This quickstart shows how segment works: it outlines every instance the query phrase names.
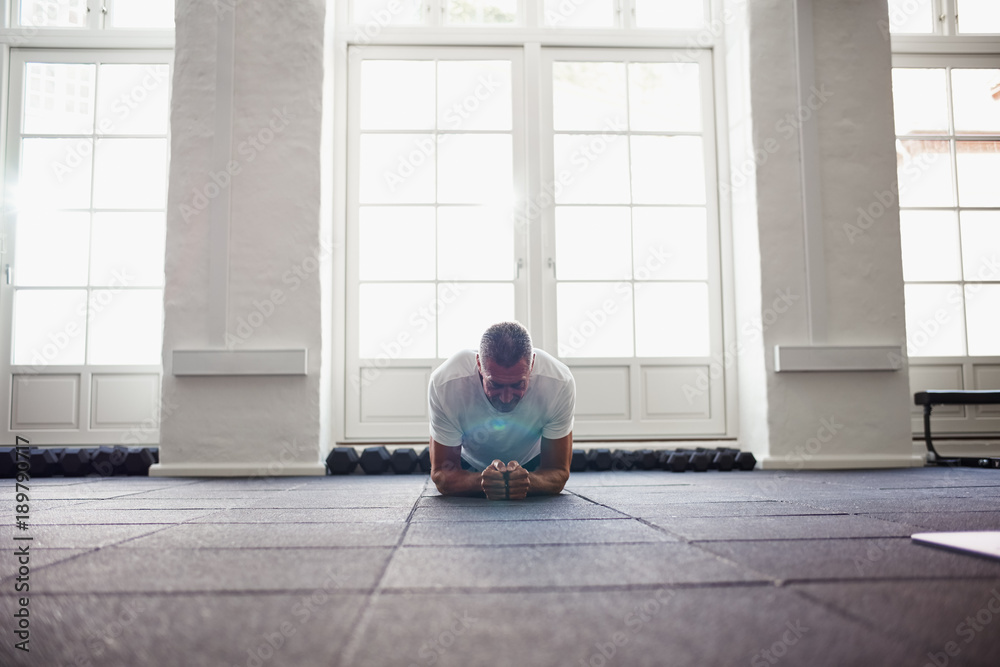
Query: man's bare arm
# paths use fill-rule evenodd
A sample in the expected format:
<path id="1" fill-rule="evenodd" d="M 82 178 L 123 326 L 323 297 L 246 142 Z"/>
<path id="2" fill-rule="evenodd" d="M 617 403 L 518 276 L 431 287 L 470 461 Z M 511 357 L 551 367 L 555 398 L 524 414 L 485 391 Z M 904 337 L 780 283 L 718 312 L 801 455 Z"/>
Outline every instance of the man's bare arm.
<path id="1" fill-rule="evenodd" d="M 556 495 L 561 493 L 569 477 L 572 452 L 572 432 L 563 437 L 552 440 L 542 437 L 540 465 L 535 472 L 526 472 L 527 484 L 526 495 Z M 511 499 L 515 498 L 515 476 L 520 477 L 519 472 L 510 472 Z"/>
<path id="2" fill-rule="evenodd" d="M 463 470 L 461 466 L 461 446 L 455 447 L 449 447 L 441 444 L 430 438 L 431 478 L 441 495 L 451 495 L 484 497 L 483 474 L 478 472 Z M 502 486 L 503 474 L 495 471 L 500 478 Z"/>

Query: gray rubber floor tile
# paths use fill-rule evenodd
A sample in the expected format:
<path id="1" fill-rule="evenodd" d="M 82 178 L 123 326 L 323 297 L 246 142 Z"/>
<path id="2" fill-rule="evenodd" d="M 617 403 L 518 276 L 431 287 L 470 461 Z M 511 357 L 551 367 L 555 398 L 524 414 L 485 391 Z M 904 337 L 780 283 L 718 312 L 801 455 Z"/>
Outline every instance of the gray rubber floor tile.
<path id="1" fill-rule="evenodd" d="M 410 507 L 389 508 L 299 509 L 292 508 L 282 509 L 267 509 L 237 508 L 232 510 L 216 511 L 193 519 L 191 523 L 259 523 L 270 524 L 293 523 L 330 523 L 351 522 L 362 523 L 376 521 L 404 521 L 410 513 Z"/>
<path id="2" fill-rule="evenodd" d="M 337 657 L 346 642 L 348 631 L 364 602 L 364 596 L 327 591 L 318 577 L 310 594 L 112 595 L 36 595 L 31 598 L 31 653 L 16 652 L 7 638 L 0 646 L 0 664 L 33 667 L 55 665 L 197 667 L 276 665 L 302 667 L 337 664 Z"/>
<path id="3" fill-rule="evenodd" d="M 85 509 L 78 509 L 72 508 L 60 508 L 33 513 L 31 523 L 35 525 L 101 525 L 124 524 L 176 524 L 206 516 L 219 511 L 215 509 L 174 509 L 166 510 L 150 509 L 118 510 L 97 508 Z"/>
<path id="4" fill-rule="evenodd" d="M 820 515 L 816 516 L 742 516 L 737 522 L 727 518 L 648 518 L 649 522 L 687 540 L 760 540 L 846 538 L 901 536 L 909 537 L 913 532 L 912 527 L 865 517 L 846 515 Z"/>
<path id="5" fill-rule="evenodd" d="M 870 628 L 910 644 L 913 648 L 915 666 L 934 662 L 928 654 L 934 655 L 938 664 L 946 657 L 951 665 L 979 665 L 994 667 L 1000 651 L 1000 634 L 995 626 L 1000 620 L 1000 579 L 974 581 L 928 581 L 878 582 L 795 585 L 794 589 L 817 601 L 836 608 L 866 623 Z M 953 644 L 950 656 L 946 648 L 949 643 Z"/>
<path id="6" fill-rule="evenodd" d="M 780 580 L 815 580 L 873 578 L 882 579 L 917 577 L 929 579 L 947 577 L 966 577 L 989 578 L 1000 577 L 1000 561 L 993 561 L 914 544 L 907 538 L 884 537 L 867 539 L 790 540 L 731 542 L 700 542 L 699 546 L 752 570 Z"/>
<path id="7" fill-rule="evenodd" d="M 826 499 L 814 498 L 798 498 L 799 502 L 824 510 L 857 513 L 939 512 L 958 512 L 985 511 L 1000 512 L 1000 497 L 983 497 L 957 498 L 951 497 L 931 498 L 914 495 L 908 496 L 904 493 L 894 498 L 875 497 L 871 498 L 831 497 Z"/>
<path id="8" fill-rule="evenodd" d="M 77 549 L 69 548 L 37 548 L 29 545 L 28 552 L 28 564 L 29 570 L 28 577 L 29 593 L 33 595 L 48 575 L 48 570 L 42 569 L 92 551 L 92 549 L 82 548 Z M 0 579 L 4 582 L 0 595 L 16 595 L 14 579 L 18 576 L 24 576 L 18 572 L 21 565 L 15 551 L 20 548 L 21 543 L 8 542 L 4 544 L 4 552 L 3 557 L 0 561 Z"/>
<path id="9" fill-rule="evenodd" d="M 630 519 L 606 520 L 518 521 L 498 523 L 494 521 L 464 522 L 424 522 L 410 524 L 403 545 L 416 546 L 474 546 L 552 544 L 597 544 L 678 541 L 664 532 Z"/>
<path id="10" fill-rule="evenodd" d="M 406 602 L 391 594 L 376 597 L 357 638 L 346 650 L 342 664 L 375 665 L 434 665 L 445 667 L 490 664 L 551 667 L 600 665 L 685 666 L 771 664 L 762 656 L 765 649 L 779 652 L 787 665 L 901 665 L 909 655 L 905 647 L 790 591 L 771 587 L 732 587 L 685 589 L 655 588 L 627 591 L 486 593 L 475 596 L 418 594 Z M 393 642 L 380 641 L 386 627 L 394 629 Z"/>
<path id="11" fill-rule="evenodd" d="M 42 525 L 30 527 L 28 533 L 32 536 L 31 547 L 42 549 L 80 548 L 89 549 L 110 546 L 140 536 L 154 533 L 166 527 L 161 525 L 131 524 L 117 524 L 115 525 Z M 11 525 L 1 525 L 0 530 L 0 542 L 4 545 L 14 544 L 13 537 L 19 532 Z"/>
<path id="12" fill-rule="evenodd" d="M 920 529 L 912 532 L 943 531 L 959 531 L 1000 530 L 1000 512 L 984 511 L 982 512 L 922 512 L 874 513 L 869 516 L 883 520 L 902 523 Z"/>
<path id="13" fill-rule="evenodd" d="M 209 548 L 253 548 L 270 545 L 292 548 L 307 547 L 335 548 L 348 547 L 395 546 L 405 526 L 404 522 L 378 522 L 372 523 L 301 524 L 192 524 L 170 527 L 157 533 L 120 545 L 126 548 L 184 549 Z"/>
<path id="14" fill-rule="evenodd" d="M 327 577 L 334 577 L 339 588 L 351 590 L 372 588 L 390 553 L 389 548 L 345 549 L 287 549 L 276 543 L 270 548 L 248 549 L 144 549 L 113 547 L 85 554 L 66 564 L 57 564 L 45 569 L 32 584 L 32 593 L 77 592 L 91 593 L 253 591 L 309 590 L 316 587 L 316 582 Z"/>
<path id="15" fill-rule="evenodd" d="M 87 510 L 125 511 L 130 510 L 168 510 L 185 509 L 208 510 L 231 509 L 237 507 L 247 507 L 254 501 L 243 498 L 175 498 L 171 499 L 159 498 L 137 497 L 132 495 L 108 499 L 82 502 L 74 505 L 74 509 Z"/>
<path id="16" fill-rule="evenodd" d="M 491 501 L 484 498 L 451 498 L 436 496 L 422 498 L 412 517 L 412 522 L 435 521 L 504 521 L 572 519 L 612 519 L 626 517 L 621 513 L 566 493 L 553 497 L 531 497 L 518 501 Z"/>
<path id="17" fill-rule="evenodd" d="M 817 509 L 801 503 L 775 501 L 725 502 L 681 503 L 644 508 L 635 515 L 644 518 L 694 517 L 735 517 L 768 516 L 825 515 L 831 515 L 827 511 Z"/>
<path id="18" fill-rule="evenodd" d="M 419 496 L 417 492 L 399 493 L 392 491 L 382 493 L 364 492 L 354 492 L 345 490 L 338 492 L 293 492 L 250 501 L 247 506 L 254 508 L 269 509 L 302 508 L 328 509 L 404 507 L 408 509 L 412 507 Z"/>
<path id="19" fill-rule="evenodd" d="M 409 589 L 462 587 L 496 589 L 545 586 L 573 588 L 589 586 L 614 586 L 673 583 L 738 582 L 764 579 L 692 546 L 676 543 L 645 543 L 625 545 L 594 545 L 482 547 L 401 547 L 394 555 L 383 582 L 383 587 Z"/>

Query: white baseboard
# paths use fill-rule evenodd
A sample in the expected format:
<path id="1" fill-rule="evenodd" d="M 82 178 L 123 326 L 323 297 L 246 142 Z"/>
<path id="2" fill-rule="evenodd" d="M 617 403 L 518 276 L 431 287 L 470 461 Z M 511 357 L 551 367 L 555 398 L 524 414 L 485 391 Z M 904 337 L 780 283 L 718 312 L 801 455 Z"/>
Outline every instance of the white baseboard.
<path id="1" fill-rule="evenodd" d="M 900 468 L 921 467 L 925 465 L 925 457 L 917 454 L 908 455 L 878 455 L 812 456 L 758 457 L 758 465 L 761 470 L 822 470 L 845 469 Z"/>
<path id="2" fill-rule="evenodd" d="M 326 468 L 324 463 L 279 463 L 271 462 L 252 464 L 217 463 L 201 463 L 153 464 L 149 470 L 149 477 L 246 477 L 257 478 L 303 476 L 326 476 Z"/>

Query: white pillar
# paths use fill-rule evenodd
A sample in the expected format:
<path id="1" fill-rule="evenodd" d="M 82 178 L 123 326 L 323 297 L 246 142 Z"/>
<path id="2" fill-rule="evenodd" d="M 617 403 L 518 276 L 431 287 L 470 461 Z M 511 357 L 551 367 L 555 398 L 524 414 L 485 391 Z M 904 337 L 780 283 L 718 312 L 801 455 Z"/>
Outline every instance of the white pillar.
<path id="1" fill-rule="evenodd" d="M 321 272 L 328 270 L 331 248 L 320 240 L 321 139 L 325 5 L 324 0 L 279 0 L 251 2 L 178 0 L 176 11 L 176 56 L 172 95 L 170 184 L 167 219 L 163 397 L 159 464 L 152 467 L 152 475 L 324 475 L 322 429 L 329 408 L 321 400 L 321 370 L 327 350 L 323 350 Z"/>
<path id="2" fill-rule="evenodd" d="M 735 327 L 742 447 L 752 450 L 765 468 L 879 467 L 920 465 L 923 458 L 911 438 L 900 242 L 892 110 L 889 43 L 877 25 L 886 18 L 886 5 L 858 0 L 763 0 L 750 3 L 732 0 L 725 3 L 730 180 L 722 186 L 723 204 L 732 206 L 737 322 Z M 876 224 L 857 229 L 858 213 L 877 202 L 883 211 Z"/>

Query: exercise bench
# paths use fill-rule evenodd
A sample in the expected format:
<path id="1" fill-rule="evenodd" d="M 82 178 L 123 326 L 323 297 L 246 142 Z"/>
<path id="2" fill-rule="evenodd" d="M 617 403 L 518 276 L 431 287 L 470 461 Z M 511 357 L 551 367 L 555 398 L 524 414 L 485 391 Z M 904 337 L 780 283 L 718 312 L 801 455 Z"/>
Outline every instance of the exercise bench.
<path id="1" fill-rule="evenodd" d="M 914 393 L 914 404 L 923 406 L 924 432 L 925 441 L 928 452 L 933 455 L 933 461 L 928 462 L 938 465 L 985 467 L 1000 468 L 1000 458 L 981 458 L 962 457 L 946 459 L 939 455 L 933 447 L 930 420 L 933 405 L 969 405 L 1000 404 L 1000 390 L 927 390 Z"/>

